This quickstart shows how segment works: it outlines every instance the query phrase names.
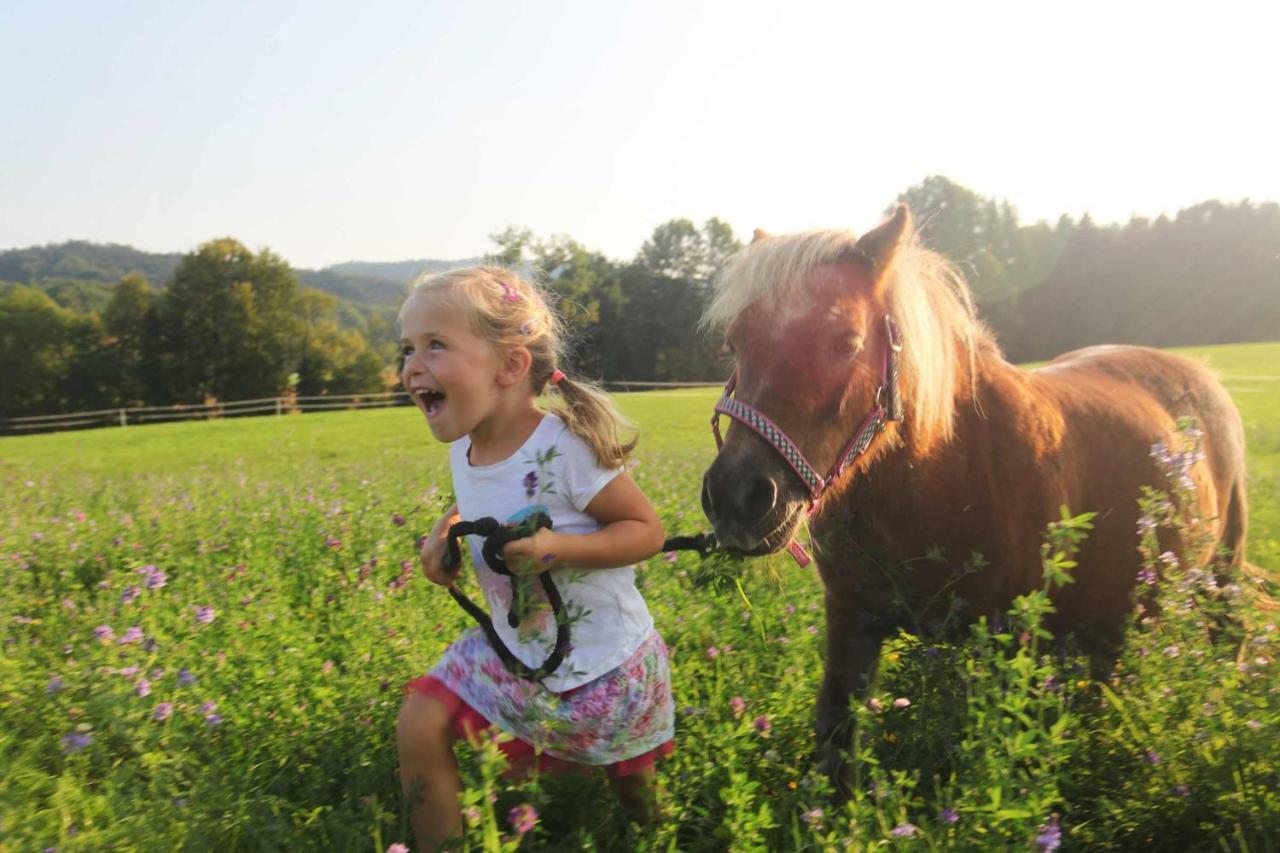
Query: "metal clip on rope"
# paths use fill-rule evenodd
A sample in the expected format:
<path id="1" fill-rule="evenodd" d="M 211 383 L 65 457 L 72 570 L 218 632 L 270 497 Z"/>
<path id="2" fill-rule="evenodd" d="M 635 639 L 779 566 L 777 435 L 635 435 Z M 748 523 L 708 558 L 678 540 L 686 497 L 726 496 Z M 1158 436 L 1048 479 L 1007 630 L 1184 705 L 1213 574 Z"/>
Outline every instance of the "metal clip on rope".
<path id="1" fill-rule="evenodd" d="M 479 625 L 507 670 L 517 677 L 537 681 L 553 673 L 563 661 L 570 643 L 569 623 L 564 616 L 563 600 L 549 572 L 544 571 L 537 575 L 552 609 L 557 628 L 555 644 L 551 653 L 538 669 L 532 669 L 512 653 L 496 632 L 491 617 L 455 587 L 449 587 L 449 592 L 455 600 Z M 512 541 L 531 536 L 538 530 L 552 527 L 551 519 L 545 513 L 536 513 L 514 527 L 505 526 L 492 517 L 455 523 L 449 529 L 446 539 L 447 548 L 443 562 L 446 569 L 454 573 L 461 565 L 462 561 L 458 540 L 463 536 L 478 535 L 483 537 L 482 554 L 486 563 L 494 572 L 511 578 L 512 574 L 501 554 L 502 547 Z M 515 610 L 516 602 L 513 589 L 512 608 L 508 614 L 508 624 L 514 629 L 526 614 Z"/>

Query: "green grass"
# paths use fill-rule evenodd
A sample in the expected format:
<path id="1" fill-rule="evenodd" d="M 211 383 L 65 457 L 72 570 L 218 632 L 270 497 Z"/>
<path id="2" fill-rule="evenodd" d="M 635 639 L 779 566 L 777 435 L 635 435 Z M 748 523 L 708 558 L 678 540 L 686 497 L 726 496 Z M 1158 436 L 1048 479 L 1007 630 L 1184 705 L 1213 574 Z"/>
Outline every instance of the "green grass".
<path id="1" fill-rule="evenodd" d="M 432 441 L 415 409 L 147 426 L 0 439 L 0 556 L 7 593 L 0 601 L 0 755 L 0 849 L 375 849 L 408 839 L 396 780 L 393 731 L 401 683 L 426 669 L 468 621 L 446 596 L 420 579 L 393 586 L 448 489 L 445 449 Z M 1014 631 L 980 630 L 964 642 L 899 638 L 886 649 L 877 695 L 889 709 L 862 712 L 860 788 L 851 803 L 837 808 L 810 763 L 812 704 L 821 670 L 821 586 L 814 574 L 779 558 L 755 561 L 741 572 L 741 588 L 684 555 L 675 566 L 655 557 L 640 575 L 646 597 L 671 648 L 678 708 L 677 754 L 661 766 L 671 818 L 659 831 L 627 836 L 601 779 L 493 781 L 481 757 L 464 758 L 471 801 L 482 808 L 467 843 L 514 842 L 503 818 L 513 804 L 532 801 L 543 816 L 525 849 L 825 849 L 887 847 L 1027 848 L 1052 811 L 1060 814 L 1065 847 L 1260 848 L 1279 846 L 1280 701 L 1272 672 L 1276 635 L 1259 614 L 1252 634 L 1213 641 L 1177 608 L 1201 592 L 1170 601 L 1167 619 L 1135 629 L 1120 679 L 1098 686 L 1071 672 L 1076 661 L 1044 657 Z M 626 394 L 620 402 L 644 430 L 635 478 L 657 504 L 670 533 L 703 530 L 697 482 L 715 452 L 707 421 L 717 390 Z M 1252 562 L 1280 570 L 1280 381 L 1280 343 L 1192 350 L 1220 370 L 1244 417 L 1249 445 Z M 121 602 L 143 566 L 160 567 L 167 583 Z M 118 642 L 135 625 L 155 646 Z M 90 738 L 81 751 L 63 746 L 69 734 Z M 94 639 L 99 625 L 112 626 L 114 642 Z M 196 621 L 199 606 L 215 608 L 211 624 Z M 167 701 L 174 713 L 157 721 L 154 709 Z M 953 825 L 937 819 L 949 807 L 960 817 Z M 908 837 L 890 834 L 906 822 L 917 828 Z M 740 717 L 729 701 L 736 695 L 747 703 Z M 767 737 L 752 723 L 768 718 Z"/>

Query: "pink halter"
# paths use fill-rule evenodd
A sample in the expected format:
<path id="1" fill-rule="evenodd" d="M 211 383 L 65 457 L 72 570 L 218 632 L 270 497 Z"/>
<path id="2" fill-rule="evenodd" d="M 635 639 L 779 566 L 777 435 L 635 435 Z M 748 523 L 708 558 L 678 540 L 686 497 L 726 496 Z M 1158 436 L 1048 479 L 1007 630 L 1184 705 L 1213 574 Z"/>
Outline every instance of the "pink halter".
<path id="1" fill-rule="evenodd" d="M 819 473 L 785 432 L 760 411 L 733 398 L 737 377 L 736 367 L 727 382 L 720 400 L 715 407 L 711 423 L 718 449 L 724 446 L 718 423 L 722 413 L 738 421 L 760 435 L 790 466 L 810 492 L 809 515 L 813 514 L 820 505 L 821 496 L 867 448 L 886 422 L 901 421 L 903 416 L 898 377 L 898 355 L 902 348 L 897 325 L 890 316 L 885 315 L 886 342 L 882 355 L 881 383 L 876 392 L 874 405 L 824 478 Z M 807 566 L 811 560 L 797 541 L 791 540 L 786 547 L 800 565 Z"/>

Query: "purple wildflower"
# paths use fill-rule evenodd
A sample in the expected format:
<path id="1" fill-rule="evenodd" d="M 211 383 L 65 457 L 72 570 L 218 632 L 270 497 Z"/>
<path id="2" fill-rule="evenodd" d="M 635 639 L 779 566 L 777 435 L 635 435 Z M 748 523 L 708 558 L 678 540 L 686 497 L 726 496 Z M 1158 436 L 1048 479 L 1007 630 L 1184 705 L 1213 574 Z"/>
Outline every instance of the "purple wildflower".
<path id="1" fill-rule="evenodd" d="M 902 823 L 891 830 L 889 835 L 896 837 L 912 837 L 919 831 L 917 827 L 910 823 Z"/>
<path id="2" fill-rule="evenodd" d="M 1184 798 L 1190 796 L 1190 790 L 1188 786 L 1184 785 L 1177 785 L 1171 790 L 1175 795 Z"/>
<path id="3" fill-rule="evenodd" d="M 130 586 L 121 592 L 120 601 L 121 604 L 127 604 L 137 599 L 141 592 L 141 589 L 137 586 Z"/>
<path id="4" fill-rule="evenodd" d="M 165 586 L 167 582 L 167 576 L 164 571 L 157 569 L 146 576 L 145 584 L 147 588 L 152 590 L 161 588 Z"/>
<path id="5" fill-rule="evenodd" d="M 118 674 L 126 678 L 131 678 L 139 672 L 140 668 L 134 664 L 120 669 Z"/>
<path id="6" fill-rule="evenodd" d="M 397 526 L 404 526 L 406 523 L 406 519 L 400 512 L 396 512 L 392 514 L 392 522 Z"/>
<path id="7" fill-rule="evenodd" d="M 1156 584 L 1157 578 L 1155 571 L 1149 568 L 1142 568 L 1137 574 L 1136 579 L 1138 583 L 1152 586 Z"/>
<path id="8" fill-rule="evenodd" d="M 736 718 L 739 717 L 745 712 L 746 707 L 746 703 L 743 697 L 741 695 L 732 697 L 729 704 Z"/>
<path id="9" fill-rule="evenodd" d="M 64 754 L 72 754 L 85 748 L 91 743 L 91 735 L 87 733 L 73 732 L 64 736 L 60 741 Z"/>
<path id="10" fill-rule="evenodd" d="M 1157 765 L 1160 764 L 1162 760 L 1159 754 L 1152 750 L 1149 749 L 1145 751 L 1145 757 L 1148 762 L 1153 765 Z"/>
<path id="11" fill-rule="evenodd" d="M 198 682 L 196 677 L 190 672 L 188 668 L 184 667 L 179 670 L 177 678 L 178 684 L 181 686 L 189 686 Z"/>
<path id="12" fill-rule="evenodd" d="M 336 538 L 330 537 L 325 540 L 325 545 L 330 548 L 336 550 L 341 548 L 341 541 Z"/>
<path id="13" fill-rule="evenodd" d="M 538 820 L 538 813 L 532 805 L 525 803 L 512 808 L 508 815 L 508 821 L 513 830 L 521 836 L 533 830 Z"/>
<path id="14" fill-rule="evenodd" d="M 948 824 L 954 824 L 958 822 L 959 818 L 958 812 L 953 807 L 947 807 L 940 812 L 938 817 L 939 821 Z"/>
<path id="15" fill-rule="evenodd" d="M 206 715 L 204 719 L 206 724 L 211 727 L 215 727 L 222 724 L 224 718 L 219 713 L 211 713 Z"/>
<path id="16" fill-rule="evenodd" d="M 151 692 L 151 685 L 149 680 L 144 676 L 137 679 L 134 688 L 139 697 L 147 697 Z"/>
<path id="17" fill-rule="evenodd" d="M 823 823 L 824 813 L 823 809 L 819 808 L 814 808 L 804 814 L 804 818 L 809 828 L 813 830 L 817 830 L 821 829 Z"/>
<path id="18" fill-rule="evenodd" d="M 1061 831 L 1056 815 L 1050 817 L 1048 821 L 1040 826 L 1034 843 L 1046 853 L 1057 850 L 1061 844 Z"/>
<path id="19" fill-rule="evenodd" d="M 712 646 L 706 649 L 706 654 L 707 658 L 714 660 L 720 655 L 720 651 L 716 646 Z"/>
<path id="20" fill-rule="evenodd" d="M 55 675 L 50 678 L 46 687 L 46 694 L 53 694 L 58 692 L 63 689 L 63 681 L 61 677 Z"/>
<path id="21" fill-rule="evenodd" d="M 172 703 L 168 702 L 160 702 L 151 713 L 152 718 L 158 721 L 162 721 L 166 720 L 172 715 L 174 707 Z"/>
<path id="22" fill-rule="evenodd" d="M 99 625 L 94 630 L 95 639 L 104 642 L 110 642 L 115 636 L 112 628 L 108 625 Z"/>
<path id="23" fill-rule="evenodd" d="M 761 714 L 752 722 L 759 735 L 767 737 L 770 733 L 772 728 L 771 722 L 767 715 Z"/>
<path id="24" fill-rule="evenodd" d="M 210 714 L 216 711 L 218 707 L 217 703 L 211 700 L 203 702 L 200 708 L 201 713 Z"/>
<path id="25" fill-rule="evenodd" d="M 196 620 L 203 624 L 208 624 L 215 620 L 215 612 L 212 606 L 207 605 L 205 606 L 200 606 L 196 608 Z"/>
<path id="26" fill-rule="evenodd" d="M 131 626 L 126 631 L 118 640 L 118 644 L 131 644 L 140 642 L 145 638 L 142 629 L 138 626 Z"/>

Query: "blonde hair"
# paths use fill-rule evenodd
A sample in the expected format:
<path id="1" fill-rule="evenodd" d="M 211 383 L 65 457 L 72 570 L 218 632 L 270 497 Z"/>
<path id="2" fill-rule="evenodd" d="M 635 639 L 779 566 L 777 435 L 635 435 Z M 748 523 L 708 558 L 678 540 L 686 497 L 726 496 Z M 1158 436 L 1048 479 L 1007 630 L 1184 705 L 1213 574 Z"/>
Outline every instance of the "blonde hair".
<path id="1" fill-rule="evenodd" d="M 542 395 L 566 353 L 565 326 L 559 314 L 549 306 L 544 287 L 502 266 L 486 265 L 418 275 L 406 300 L 422 295 L 466 315 L 473 332 L 499 350 L 521 346 L 531 354 L 529 373 L 530 388 L 535 395 Z M 548 401 L 547 409 L 559 416 L 570 430 L 591 446 L 601 467 L 616 468 L 623 465 L 636 444 L 637 432 L 635 425 L 621 414 L 601 387 L 589 381 L 564 377 L 554 385 L 560 399 Z M 403 306 L 397 321 L 403 323 Z"/>
<path id="2" fill-rule="evenodd" d="M 900 365 L 904 401 L 914 440 L 923 451 L 953 436 L 956 396 L 962 381 L 968 380 L 972 394 L 977 352 L 995 347 L 994 338 L 977 317 L 969 290 L 961 273 L 943 256 L 923 246 L 916 232 L 906 233 L 889 266 L 885 288 L 887 306 L 898 325 L 904 342 Z M 857 235 L 849 231 L 828 230 L 769 237 L 744 248 L 731 259 L 717 281 L 714 297 L 701 322 L 706 329 L 724 331 L 741 312 L 758 301 L 775 306 L 794 296 L 806 274 L 824 264 L 860 256 Z M 956 364 L 966 367 L 958 377 Z"/>

